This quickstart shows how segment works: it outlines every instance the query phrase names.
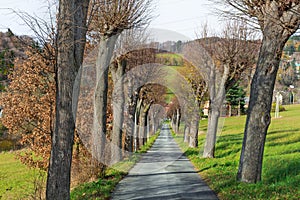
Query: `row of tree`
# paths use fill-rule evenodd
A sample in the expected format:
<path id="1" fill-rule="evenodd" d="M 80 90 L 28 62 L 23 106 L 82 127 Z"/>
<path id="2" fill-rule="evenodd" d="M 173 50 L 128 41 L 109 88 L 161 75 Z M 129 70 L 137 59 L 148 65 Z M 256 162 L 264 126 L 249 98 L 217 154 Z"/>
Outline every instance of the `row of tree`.
<path id="1" fill-rule="evenodd" d="M 161 81 L 165 71 L 156 62 L 156 50 L 140 45 L 141 39 L 135 40 L 136 33 L 120 34 L 124 31 L 142 27 L 148 23 L 151 6 L 150 1 L 146 0 L 137 1 L 133 0 L 114 1 L 94 0 L 60 0 L 57 18 L 57 31 L 50 47 L 46 44 L 40 49 L 34 49 L 35 55 L 28 54 L 29 63 L 16 67 L 12 76 L 21 77 L 28 81 L 25 88 L 22 88 L 22 78 L 15 84 L 11 84 L 11 89 L 6 99 L 15 104 L 5 106 L 5 117 L 11 129 L 26 130 L 25 141 L 33 145 L 42 142 L 46 149 L 51 144 L 51 151 L 49 160 L 46 199 L 70 199 L 70 176 L 76 126 L 82 141 L 91 152 L 90 158 L 98 165 L 100 161 L 107 165 L 120 161 L 125 154 L 136 150 L 144 143 L 150 132 L 150 121 L 153 133 L 157 128 L 159 123 L 164 116 L 163 111 L 166 90 L 165 83 Z M 193 148 L 198 145 L 199 108 L 203 101 L 206 91 L 208 91 L 210 103 L 209 124 L 203 157 L 214 157 L 214 151 L 218 121 L 221 107 L 225 97 L 225 92 L 234 85 L 244 74 L 251 75 L 259 43 L 249 38 L 249 30 L 244 22 L 240 23 L 234 22 L 229 24 L 221 37 L 210 37 L 204 28 L 202 39 L 188 43 L 181 49 L 190 73 L 180 72 L 184 80 L 178 81 L 172 88 L 177 97 L 173 102 L 174 106 L 170 111 L 174 128 L 178 130 L 180 119 L 185 122 L 185 139 Z M 300 22 L 298 14 L 300 8 L 298 0 L 278 1 L 227 0 L 226 3 L 235 9 L 232 16 L 249 16 L 248 20 L 255 19 L 260 26 L 263 36 L 255 72 L 251 86 L 251 95 L 238 175 L 238 179 L 245 182 L 256 182 L 260 180 L 265 137 L 270 123 L 270 113 L 273 89 L 283 47 L 289 36 L 295 32 Z M 9 118 L 22 122 L 17 126 L 9 122 Z M 17 104 L 24 105 L 11 110 L 7 109 Z M 47 160 L 46 152 L 38 155 Z M 41 132 L 46 130 L 47 136 Z M 84 51 L 87 56 L 84 60 Z M 39 116 L 34 113 L 43 113 Z"/>
<path id="2" fill-rule="evenodd" d="M 224 4 L 232 8 L 222 13 L 227 16 L 247 22 L 247 26 L 243 23 L 229 24 L 221 37 L 225 39 L 213 38 L 207 39 L 205 30 L 202 40 L 193 42 L 185 47 L 190 49 L 183 51 L 184 57 L 199 69 L 199 73 L 207 85 L 209 96 L 209 117 L 208 128 L 204 150 L 203 157 L 214 157 L 218 119 L 220 115 L 220 110 L 225 98 L 225 93 L 240 79 L 242 75 L 251 82 L 250 101 L 248 109 L 243 142 L 237 179 L 244 182 L 254 183 L 261 180 L 262 163 L 266 134 L 271 121 L 270 113 L 271 109 L 274 86 L 284 46 L 289 37 L 298 29 L 300 22 L 300 17 L 299 13 L 300 9 L 299 1 L 268 1 L 236 0 L 226 0 Z M 186 141 L 190 140 L 190 146 L 194 147 L 197 146 L 197 134 L 199 118 L 199 110 L 193 111 L 195 117 L 188 116 L 186 112 L 187 108 L 180 104 L 185 124 L 184 133 Z M 263 37 L 262 42 L 249 40 L 249 31 L 245 28 L 250 24 L 260 29 Z M 173 117 L 175 130 L 178 130 L 178 117 Z M 252 67 L 256 62 L 255 71 L 252 79 Z M 200 87 L 195 87 L 197 92 L 201 91 Z M 204 85 L 201 81 L 196 84 Z M 172 112 L 176 115 L 181 112 Z M 192 132 L 191 127 L 195 127 Z M 198 101 L 202 98 L 196 98 Z"/>

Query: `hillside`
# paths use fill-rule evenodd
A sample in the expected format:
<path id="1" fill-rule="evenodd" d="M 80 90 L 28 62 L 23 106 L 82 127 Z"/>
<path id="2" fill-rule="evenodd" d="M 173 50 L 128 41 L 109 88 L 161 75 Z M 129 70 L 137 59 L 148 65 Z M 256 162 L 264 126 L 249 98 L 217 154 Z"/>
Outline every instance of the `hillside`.
<path id="1" fill-rule="evenodd" d="M 34 40 L 28 36 L 18 36 L 14 35 L 8 28 L 8 31 L 4 33 L 0 31 L 0 92 L 4 89 L 8 82 L 7 78 L 8 79 L 7 75 L 8 75 L 10 70 L 12 70 L 15 58 L 20 58 L 25 56 L 25 51 L 27 46 L 30 45 L 34 44 Z"/>

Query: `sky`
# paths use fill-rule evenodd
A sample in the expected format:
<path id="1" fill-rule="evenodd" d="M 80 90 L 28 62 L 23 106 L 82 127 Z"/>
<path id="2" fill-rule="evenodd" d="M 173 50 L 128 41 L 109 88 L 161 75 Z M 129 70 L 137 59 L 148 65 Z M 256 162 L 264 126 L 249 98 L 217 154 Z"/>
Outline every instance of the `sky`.
<path id="1" fill-rule="evenodd" d="M 218 18 L 215 13 L 214 6 L 207 0 L 153 0 L 154 7 L 152 15 L 154 16 L 150 25 L 150 28 L 165 29 L 181 34 L 190 39 L 195 39 L 197 35 L 196 33 L 200 34 L 201 26 L 206 23 L 212 28 L 220 28 L 223 23 L 218 21 Z M 47 19 L 49 16 L 47 10 L 48 4 L 46 0 L 0 0 L 0 31 L 5 32 L 8 27 L 15 33 L 19 35 L 31 35 L 32 33 L 29 28 L 25 25 L 21 18 L 15 15 L 12 11 L 7 9 L 8 8 L 14 9 L 16 11 L 24 11 L 32 15 Z"/>

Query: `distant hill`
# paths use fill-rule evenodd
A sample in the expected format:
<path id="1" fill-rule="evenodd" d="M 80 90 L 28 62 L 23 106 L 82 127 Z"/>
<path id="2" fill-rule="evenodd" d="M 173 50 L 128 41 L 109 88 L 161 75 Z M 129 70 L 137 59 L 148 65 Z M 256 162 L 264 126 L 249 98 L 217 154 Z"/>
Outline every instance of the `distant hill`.
<path id="1" fill-rule="evenodd" d="M 150 30 L 150 39 L 154 41 L 152 42 L 157 42 L 162 43 L 166 42 L 171 41 L 175 42 L 180 41 L 184 42 L 192 40 L 190 38 L 184 35 L 177 32 L 165 29 L 161 29 L 153 28 L 151 29 Z"/>
<path id="2" fill-rule="evenodd" d="M 25 55 L 26 47 L 30 45 L 30 46 L 34 44 L 34 40 L 31 37 L 27 36 L 17 36 L 12 33 L 10 29 L 8 29 L 8 31 L 4 33 L 0 31 L 0 92 L 4 89 L 8 82 L 8 77 L 7 77 L 9 73 L 13 68 L 14 62 L 16 58 L 20 58 L 25 57 Z"/>
<path id="3" fill-rule="evenodd" d="M 34 41 L 31 37 L 23 35 L 24 36 L 20 36 L 14 35 L 9 29 L 6 33 L 0 32 L 0 52 L 7 51 L 13 51 L 15 56 L 17 57 L 24 56 L 25 50 L 28 45 L 32 45 L 34 42 Z"/>

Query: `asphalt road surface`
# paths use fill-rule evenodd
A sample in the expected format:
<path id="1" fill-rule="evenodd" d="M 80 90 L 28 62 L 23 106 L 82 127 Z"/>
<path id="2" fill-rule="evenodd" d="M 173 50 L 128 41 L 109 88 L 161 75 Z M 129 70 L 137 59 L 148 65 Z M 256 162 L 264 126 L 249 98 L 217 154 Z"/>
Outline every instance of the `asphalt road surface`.
<path id="1" fill-rule="evenodd" d="M 153 199 L 157 200 L 161 199 L 165 200 L 170 199 L 174 200 L 177 199 L 195 199 L 216 200 L 218 199 L 215 194 L 200 177 L 188 159 L 183 154 L 171 135 L 168 125 L 164 125 L 160 135 L 152 147 L 130 171 L 128 175 L 118 184 L 112 196 L 112 199 L 117 200 L 135 200 L 139 199 L 148 200 Z"/>

